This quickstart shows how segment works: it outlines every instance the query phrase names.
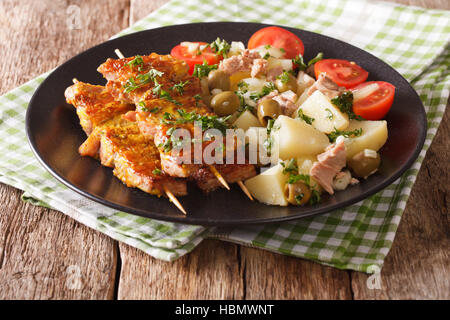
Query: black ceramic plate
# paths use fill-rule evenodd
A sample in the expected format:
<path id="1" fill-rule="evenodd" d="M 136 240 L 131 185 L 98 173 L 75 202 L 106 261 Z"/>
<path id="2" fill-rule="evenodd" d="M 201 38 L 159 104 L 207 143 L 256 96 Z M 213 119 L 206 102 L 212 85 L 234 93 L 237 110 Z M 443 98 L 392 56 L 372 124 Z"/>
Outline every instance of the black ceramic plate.
<path id="1" fill-rule="evenodd" d="M 414 162 L 422 147 L 426 133 L 426 116 L 421 102 L 415 91 L 403 77 L 389 66 L 374 56 L 347 43 L 307 31 L 287 28 L 302 39 L 306 48 L 305 57 L 307 61 L 319 52 L 324 52 L 325 57 L 346 59 L 355 61 L 371 73 L 368 80 L 384 80 L 396 86 L 396 94 L 393 106 L 386 118 L 388 123 L 389 139 L 381 151 L 382 163 L 379 172 L 364 181 L 332 196 L 324 195 L 321 203 L 315 206 L 297 207 L 291 206 L 287 207 L 271 206 L 249 200 L 236 184 L 231 191 L 221 190 L 205 195 L 193 186 L 189 186 L 189 195 L 179 199 L 189 214 L 185 217 L 165 198 L 158 198 L 133 188 L 128 188 L 113 176 L 111 169 L 103 167 L 94 159 L 79 156 L 77 149 L 86 137 L 80 126 L 74 107 L 65 103 L 64 90 L 71 85 L 74 77 L 81 81 L 96 84 L 104 84 L 105 80 L 95 69 L 109 57 L 115 57 L 114 49 L 119 48 L 125 56 L 144 55 L 153 52 L 168 54 L 172 47 L 183 41 L 203 41 L 210 42 L 219 37 L 230 40 L 247 42 L 252 33 L 267 25 L 252 23 L 203 23 L 171 26 L 140 32 L 105 42 L 74 57 L 53 71 L 35 93 L 28 108 L 26 119 L 26 128 L 30 144 L 36 156 L 48 171 L 68 187 L 93 200 L 119 210 L 151 218 L 199 225 L 234 225 L 285 221 L 328 212 L 357 202 L 375 193 L 395 181 Z"/>

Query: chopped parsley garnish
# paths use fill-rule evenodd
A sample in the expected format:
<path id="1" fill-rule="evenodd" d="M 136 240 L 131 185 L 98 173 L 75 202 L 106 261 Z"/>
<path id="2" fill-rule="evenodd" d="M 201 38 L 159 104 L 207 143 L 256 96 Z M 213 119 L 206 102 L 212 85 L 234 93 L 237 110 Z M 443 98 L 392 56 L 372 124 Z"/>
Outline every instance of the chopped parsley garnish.
<path id="1" fill-rule="evenodd" d="M 137 89 L 150 82 L 150 81 L 154 81 L 156 84 L 156 78 L 157 76 L 161 77 L 164 73 L 155 69 L 151 69 L 146 73 L 137 75 L 135 79 L 131 77 L 127 80 L 123 86 L 125 89 L 125 93 L 128 93 Z"/>
<path id="2" fill-rule="evenodd" d="M 162 171 L 159 169 L 157 168 L 153 170 L 152 173 L 156 175 L 161 175 Z"/>
<path id="3" fill-rule="evenodd" d="M 312 123 L 315 119 L 304 114 L 302 109 L 300 107 L 298 110 L 298 118 L 299 118 L 306 122 L 306 123 L 311 125 Z"/>
<path id="4" fill-rule="evenodd" d="M 162 148 L 165 153 L 167 153 L 171 151 L 172 149 L 172 145 L 170 139 L 166 139 L 164 143 L 161 143 L 157 145 L 158 148 Z"/>
<path id="5" fill-rule="evenodd" d="M 294 184 L 299 181 L 303 181 L 305 184 L 309 186 L 310 184 L 310 176 L 306 174 L 290 174 L 288 178 L 287 184 Z"/>
<path id="6" fill-rule="evenodd" d="M 319 52 L 314 58 L 309 61 L 307 65 L 308 67 L 317 62 L 323 59 L 323 53 L 321 52 Z"/>
<path id="7" fill-rule="evenodd" d="M 196 106 L 198 106 L 198 103 L 202 98 L 203 97 L 199 94 L 197 94 L 192 97 L 196 100 L 195 101 Z"/>
<path id="8" fill-rule="evenodd" d="M 270 46 L 272 45 L 268 44 L 264 46 L 265 49 L 269 49 L 272 47 Z"/>
<path id="9" fill-rule="evenodd" d="M 218 65 L 217 64 L 211 65 L 207 65 L 209 64 L 205 61 L 204 60 L 203 64 L 196 64 L 194 67 L 193 76 L 200 78 L 208 76 L 208 75 L 212 70 L 216 70 L 218 67 Z"/>
<path id="10" fill-rule="evenodd" d="M 176 84 L 169 89 L 172 90 L 176 90 L 181 96 L 184 92 L 184 86 L 185 86 L 191 81 L 187 80 L 185 82 L 181 81 L 177 84 Z"/>
<path id="11" fill-rule="evenodd" d="M 268 82 L 270 83 L 265 84 L 260 93 L 255 93 L 250 95 L 250 99 L 256 101 L 265 96 L 276 89 L 274 83 L 272 82 Z"/>
<path id="12" fill-rule="evenodd" d="M 279 48 L 279 50 L 283 53 L 285 53 L 287 51 L 283 48 Z"/>
<path id="13" fill-rule="evenodd" d="M 272 145 L 273 147 L 273 139 L 271 135 L 271 133 L 275 131 L 280 129 L 279 123 L 278 125 L 275 125 L 275 120 L 273 119 L 269 119 L 267 125 L 266 130 L 268 138 L 267 137 L 263 143 L 263 145 L 264 147 L 270 156 Z"/>
<path id="14" fill-rule="evenodd" d="M 125 83 L 123 86 L 125 90 L 123 91 L 126 93 L 128 93 L 137 89 L 141 86 L 141 84 L 136 83 L 134 79 L 130 77 Z"/>
<path id="15" fill-rule="evenodd" d="M 177 124 L 192 123 L 190 122 L 200 121 L 202 126 L 203 131 L 214 128 L 220 130 L 224 135 L 228 127 L 227 122 L 232 116 L 220 117 L 216 115 L 201 115 L 196 113 L 195 111 L 187 112 L 183 109 L 178 109 L 177 111 L 180 117 L 175 120 L 176 125 Z"/>
<path id="16" fill-rule="evenodd" d="M 159 107 L 154 107 L 156 108 L 152 108 L 152 109 L 148 111 L 151 113 L 155 113 L 159 111 L 160 110 Z"/>
<path id="17" fill-rule="evenodd" d="M 314 205 L 320 202 L 321 201 L 321 197 L 319 192 L 316 189 L 312 188 L 311 192 L 312 190 L 311 196 L 309 202 L 310 205 Z"/>
<path id="18" fill-rule="evenodd" d="M 268 59 L 272 56 L 270 54 L 268 51 L 263 57 L 263 59 L 267 60 Z"/>
<path id="19" fill-rule="evenodd" d="M 138 70 L 141 71 L 144 64 L 144 62 L 141 56 L 140 55 L 136 55 L 133 60 L 132 60 L 125 64 L 129 66 L 132 68 L 136 66 L 138 66 Z"/>
<path id="20" fill-rule="evenodd" d="M 167 135 L 171 136 L 175 129 L 175 127 L 170 127 L 172 128 L 169 128 L 166 132 Z"/>
<path id="21" fill-rule="evenodd" d="M 174 149 L 181 149 L 186 142 L 185 140 L 180 137 L 177 137 L 173 134 L 176 129 L 176 127 L 171 127 L 166 131 L 166 135 L 167 137 L 164 142 L 157 145 L 158 148 L 162 148 L 163 149 L 165 153 L 167 153 Z"/>
<path id="22" fill-rule="evenodd" d="M 289 82 L 290 77 L 290 73 L 286 71 L 285 71 L 276 78 L 279 79 L 280 79 L 282 83 L 286 84 L 287 83 Z"/>
<path id="23" fill-rule="evenodd" d="M 162 85 L 156 81 L 155 84 L 155 85 L 152 89 L 152 93 L 156 95 L 157 96 L 159 96 L 161 92 L 162 88 Z"/>
<path id="24" fill-rule="evenodd" d="M 353 93 L 350 91 L 346 91 L 344 92 L 338 96 L 332 99 L 331 100 L 332 103 L 339 108 L 341 112 L 346 113 L 349 117 L 349 119 L 362 120 L 364 120 L 361 116 L 357 115 L 352 111 L 353 103 Z"/>
<path id="25" fill-rule="evenodd" d="M 308 67 L 317 62 L 323 59 L 323 54 L 324 53 L 320 52 L 314 58 L 310 60 L 307 64 L 305 63 L 302 55 L 298 55 L 294 58 L 292 60 L 293 64 L 297 67 L 295 69 L 298 74 L 298 71 L 305 71 Z"/>
<path id="26" fill-rule="evenodd" d="M 139 106 L 141 111 L 146 112 L 150 111 L 148 109 L 148 107 L 147 109 L 144 101 L 140 101 L 137 105 Z"/>
<path id="27" fill-rule="evenodd" d="M 228 42 L 223 39 L 217 38 L 216 40 L 211 43 L 210 42 L 210 46 L 217 55 L 222 55 L 223 58 L 227 58 L 227 54 L 229 53 L 231 46 Z"/>
<path id="28" fill-rule="evenodd" d="M 295 201 L 299 204 L 301 204 L 301 200 L 303 199 L 304 195 L 305 194 L 301 193 L 300 194 L 295 196 Z"/>
<path id="29" fill-rule="evenodd" d="M 237 111 L 239 115 L 248 110 L 251 112 L 255 112 L 255 107 L 247 104 L 244 97 L 244 94 L 248 92 L 248 84 L 243 81 L 239 81 L 237 85 L 238 89 L 234 92 L 238 97 L 240 101 L 240 106 Z"/>
<path id="30" fill-rule="evenodd" d="M 162 99 L 164 99 L 175 104 L 179 106 L 182 105 L 181 103 L 173 98 L 168 91 L 162 89 L 162 87 L 160 83 L 159 84 L 155 78 L 154 83 L 155 81 L 155 85 L 152 89 L 152 93 Z"/>
<path id="31" fill-rule="evenodd" d="M 281 162 L 281 164 L 284 169 L 283 170 L 283 174 L 287 174 L 296 173 L 298 172 L 298 167 L 296 161 L 296 159 L 292 158 L 286 163 L 285 162 Z"/>
<path id="32" fill-rule="evenodd" d="M 333 120 L 334 116 L 330 109 L 328 108 L 326 108 L 325 111 L 327 111 L 327 119 L 332 120 Z"/>
<path id="33" fill-rule="evenodd" d="M 361 136 L 362 132 L 362 128 L 357 129 L 350 131 L 342 131 L 338 130 L 335 128 L 328 136 L 330 142 L 335 142 L 337 138 L 337 137 L 342 136 L 347 138 L 352 136 L 357 137 L 357 136 Z"/>
<path id="34" fill-rule="evenodd" d="M 172 114 L 171 114 L 167 112 L 165 112 L 162 117 L 163 117 L 164 120 L 171 120 L 173 119 Z"/>

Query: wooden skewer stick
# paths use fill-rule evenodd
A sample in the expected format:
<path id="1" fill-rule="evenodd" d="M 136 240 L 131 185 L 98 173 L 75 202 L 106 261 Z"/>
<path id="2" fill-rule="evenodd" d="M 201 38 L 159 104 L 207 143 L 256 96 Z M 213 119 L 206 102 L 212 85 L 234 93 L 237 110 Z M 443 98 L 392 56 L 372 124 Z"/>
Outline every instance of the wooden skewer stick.
<path id="1" fill-rule="evenodd" d="M 210 165 L 209 167 L 211 171 L 223 186 L 228 190 L 230 190 L 230 188 L 228 184 L 221 174 L 220 174 L 214 166 Z M 238 184 L 246 195 L 250 198 L 249 199 L 253 201 L 253 198 L 248 190 L 245 186 L 242 181 L 238 181 Z M 124 58 L 124 56 L 119 49 L 115 49 L 115 52 L 118 57 L 122 59 Z"/>
<path id="2" fill-rule="evenodd" d="M 230 188 L 228 184 L 221 174 L 217 171 L 217 170 L 213 165 L 209 165 L 209 168 L 210 170 L 223 186 L 228 190 L 230 190 Z"/>
<path id="3" fill-rule="evenodd" d="M 126 58 L 124 56 L 119 49 L 115 49 L 115 51 L 114 51 L 119 58 L 121 59 Z"/>
<path id="4" fill-rule="evenodd" d="M 241 180 L 237 182 L 240 187 L 242 190 L 247 196 L 251 201 L 255 201 L 254 200 L 251 194 L 242 181 Z"/>
<path id="5" fill-rule="evenodd" d="M 178 200 L 169 189 L 168 190 L 165 186 L 163 187 L 166 194 L 169 198 L 177 207 L 180 211 L 186 215 L 187 215 L 186 211 L 185 210 L 181 204 Z"/>

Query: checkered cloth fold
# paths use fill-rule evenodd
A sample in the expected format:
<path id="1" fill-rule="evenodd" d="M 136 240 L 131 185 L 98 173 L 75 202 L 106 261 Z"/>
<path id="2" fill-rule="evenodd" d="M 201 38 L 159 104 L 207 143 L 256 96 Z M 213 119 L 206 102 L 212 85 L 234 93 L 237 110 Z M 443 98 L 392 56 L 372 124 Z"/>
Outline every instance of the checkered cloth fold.
<path id="1" fill-rule="evenodd" d="M 402 177 L 380 192 L 371 197 L 349 207 L 316 217 L 274 224 L 223 229 L 209 228 L 158 221 L 116 211 L 87 199 L 70 190 L 58 182 L 36 161 L 25 139 L 24 117 L 31 96 L 48 73 L 34 79 L 0 97 L 0 181 L 25 191 L 23 199 L 37 205 L 46 206 L 59 210 L 80 222 L 139 249 L 157 258 L 172 261 L 189 252 L 205 238 L 216 238 L 261 248 L 275 252 L 310 259 L 330 266 L 367 272 L 373 270 L 373 266 L 381 268 L 392 243 L 412 187 L 422 162 L 436 132 L 445 110 L 450 88 L 450 12 L 403 6 L 383 2 L 340 0 L 315 1 L 293 0 L 270 1 L 228 0 L 173 0 L 123 32 L 119 36 L 146 29 L 173 24 L 207 21 L 251 21 L 296 27 L 320 33 L 349 42 L 376 55 L 399 71 L 413 86 L 419 94 L 427 112 L 428 130 L 424 147 L 415 163 Z"/>

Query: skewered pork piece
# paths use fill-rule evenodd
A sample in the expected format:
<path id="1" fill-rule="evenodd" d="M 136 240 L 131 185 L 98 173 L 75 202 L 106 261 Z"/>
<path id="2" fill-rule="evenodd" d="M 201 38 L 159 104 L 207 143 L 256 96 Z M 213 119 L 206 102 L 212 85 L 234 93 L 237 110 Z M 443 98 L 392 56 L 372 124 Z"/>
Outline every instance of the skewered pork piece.
<path id="1" fill-rule="evenodd" d="M 135 105 L 118 102 L 106 91 L 104 86 L 94 85 L 78 82 L 76 84 L 67 88 L 65 94 L 67 102 L 75 106 L 77 114 L 80 120 L 80 124 L 87 135 L 89 136 L 92 132 L 94 128 L 111 119 L 118 115 L 124 114 L 128 111 L 135 109 Z"/>
<path id="2" fill-rule="evenodd" d="M 159 152 L 154 143 L 143 136 L 140 132 L 137 123 L 128 120 L 121 115 L 134 107 L 132 105 L 116 102 L 104 87 L 79 82 L 67 88 L 65 94 L 67 102 L 74 105 L 80 118 L 80 122 L 84 130 L 89 136 L 80 148 L 80 154 L 99 158 L 103 165 L 114 168 L 113 174 L 129 187 L 135 187 L 154 195 L 164 195 L 168 189 L 175 195 L 187 195 L 186 181 L 169 177 L 161 170 Z"/>
<path id="3" fill-rule="evenodd" d="M 194 136 L 194 119 L 200 120 L 208 126 L 224 130 L 226 129 L 225 123 L 219 119 L 210 110 L 199 98 L 201 91 L 199 79 L 188 74 L 188 66 L 184 62 L 167 55 L 160 55 L 153 53 L 148 56 L 126 58 L 120 59 L 109 59 L 97 69 L 108 81 L 107 88 L 116 99 L 128 103 L 135 103 L 138 111 L 128 116 L 139 123 L 140 130 L 146 137 L 153 138 L 160 151 L 161 161 L 163 170 L 170 175 L 181 177 L 189 177 L 195 180 L 200 188 L 206 191 L 211 191 L 221 185 L 200 158 L 201 164 L 193 164 L 193 157 L 194 146 L 191 147 L 191 164 L 183 163 L 179 154 L 174 155 L 172 151 L 170 131 L 181 128 L 186 129 Z M 231 183 L 246 179 L 256 175 L 256 171 L 253 165 L 247 164 L 224 165 L 216 164 L 214 166 L 227 182 Z M 203 142 L 203 147 L 211 142 Z"/>

